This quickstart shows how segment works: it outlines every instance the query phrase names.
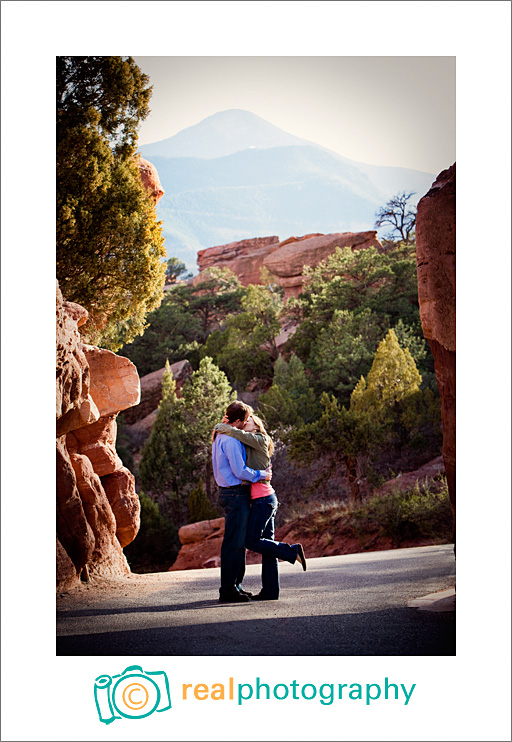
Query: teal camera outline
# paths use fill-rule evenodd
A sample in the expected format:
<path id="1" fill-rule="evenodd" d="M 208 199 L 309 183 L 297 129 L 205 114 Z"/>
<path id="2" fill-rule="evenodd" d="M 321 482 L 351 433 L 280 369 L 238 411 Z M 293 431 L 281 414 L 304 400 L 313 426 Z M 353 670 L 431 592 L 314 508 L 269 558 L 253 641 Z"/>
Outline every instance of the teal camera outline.
<path id="1" fill-rule="evenodd" d="M 140 665 L 130 665 L 121 673 L 113 676 L 101 675 L 95 679 L 94 691 L 95 703 L 99 718 L 102 723 L 109 724 L 115 720 L 124 718 L 132 720 L 145 718 L 155 712 L 160 712 L 168 710 L 172 707 L 167 675 L 164 671 L 144 672 Z M 137 716 L 124 713 L 118 707 L 115 700 L 117 688 L 122 681 L 131 678 L 139 678 L 142 676 L 145 681 L 149 680 L 156 690 L 156 701 L 151 710 L 146 713 Z M 165 707 L 159 708 L 162 701 Z"/>

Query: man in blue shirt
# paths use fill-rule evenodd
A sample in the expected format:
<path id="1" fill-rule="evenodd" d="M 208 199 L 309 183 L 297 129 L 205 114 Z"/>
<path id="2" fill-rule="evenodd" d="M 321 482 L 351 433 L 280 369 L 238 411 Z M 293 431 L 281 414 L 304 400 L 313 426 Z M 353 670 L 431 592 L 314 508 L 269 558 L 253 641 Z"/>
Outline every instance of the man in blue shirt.
<path id="1" fill-rule="evenodd" d="M 212 449 L 212 459 L 214 476 L 219 489 L 219 499 L 225 511 L 225 529 L 221 552 L 221 583 L 219 593 L 221 602 L 247 602 L 251 596 L 240 588 L 245 572 L 245 542 L 250 510 L 250 485 L 242 484 L 243 481 L 255 482 L 268 478 L 268 470 L 255 470 L 246 466 L 246 450 L 241 442 L 227 435 L 217 434 L 214 439 Z M 227 422 L 234 427 L 241 429 L 252 410 L 248 405 L 237 401 L 229 405 L 226 411 Z"/>

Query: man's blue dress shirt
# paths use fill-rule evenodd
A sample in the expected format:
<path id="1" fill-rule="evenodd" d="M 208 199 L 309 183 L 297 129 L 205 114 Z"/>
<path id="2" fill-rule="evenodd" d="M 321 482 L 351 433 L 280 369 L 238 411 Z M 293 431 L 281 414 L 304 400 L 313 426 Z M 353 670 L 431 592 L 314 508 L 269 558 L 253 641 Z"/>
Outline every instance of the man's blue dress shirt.
<path id="1" fill-rule="evenodd" d="M 246 466 L 246 453 L 244 445 L 235 438 L 221 434 L 217 434 L 212 447 L 212 460 L 215 479 L 219 487 L 229 487 L 241 484 L 243 480 L 252 482 L 256 482 L 266 478 L 267 474 L 266 470 L 255 470 Z"/>

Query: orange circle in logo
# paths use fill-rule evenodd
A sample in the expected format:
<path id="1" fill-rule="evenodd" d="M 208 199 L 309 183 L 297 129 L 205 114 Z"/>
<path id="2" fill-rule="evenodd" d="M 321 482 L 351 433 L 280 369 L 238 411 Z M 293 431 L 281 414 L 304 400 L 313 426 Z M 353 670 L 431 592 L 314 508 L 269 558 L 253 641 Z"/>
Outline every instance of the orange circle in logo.
<path id="1" fill-rule="evenodd" d="M 125 687 L 122 696 L 125 706 L 133 710 L 139 710 L 143 708 L 148 702 L 149 698 L 149 694 L 145 686 L 139 683 L 133 683 Z M 133 700 L 131 696 L 133 695 L 131 694 L 142 691 L 145 693 L 145 700 L 141 701 Z M 129 698 L 126 701 L 126 695 Z"/>

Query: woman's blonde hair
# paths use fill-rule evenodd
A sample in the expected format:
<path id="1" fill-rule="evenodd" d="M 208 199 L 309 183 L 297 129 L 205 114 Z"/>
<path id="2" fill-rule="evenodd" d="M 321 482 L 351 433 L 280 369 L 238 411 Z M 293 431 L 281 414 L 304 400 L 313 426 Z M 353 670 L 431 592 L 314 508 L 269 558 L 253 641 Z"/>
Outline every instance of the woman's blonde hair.
<path id="1" fill-rule="evenodd" d="M 274 449 L 274 445 L 272 440 L 268 434 L 266 430 L 262 419 L 253 413 L 250 416 L 254 422 L 259 431 L 263 434 L 267 442 L 270 457 L 273 453 Z"/>

